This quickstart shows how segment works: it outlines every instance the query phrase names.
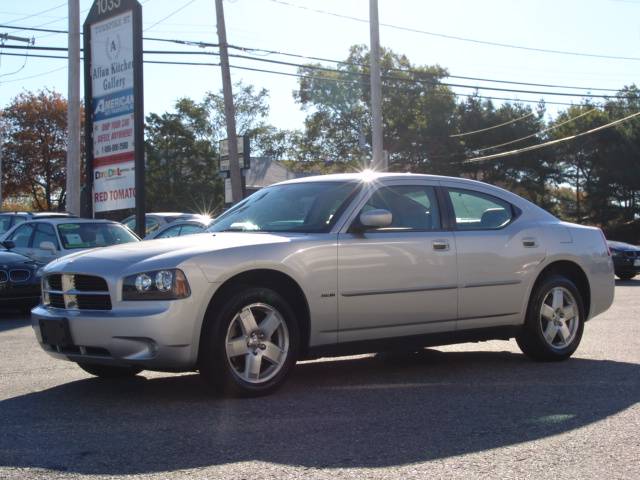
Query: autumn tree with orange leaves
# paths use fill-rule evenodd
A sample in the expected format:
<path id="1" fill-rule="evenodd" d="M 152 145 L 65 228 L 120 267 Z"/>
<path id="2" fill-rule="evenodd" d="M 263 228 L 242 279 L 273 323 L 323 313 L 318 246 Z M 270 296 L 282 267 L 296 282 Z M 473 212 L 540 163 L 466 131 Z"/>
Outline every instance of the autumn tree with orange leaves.
<path id="1" fill-rule="evenodd" d="M 3 163 L 2 183 L 4 197 L 26 197 L 30 199 L 34 210 L 51 211 L 64 209 L 66 193 L 65 188 L 67 127 L 67 101 L 58 93 L 44 90 L 37 93 L 26 92 L 19 95 L 3 110 L 1 120 L 4 126 Z"/>

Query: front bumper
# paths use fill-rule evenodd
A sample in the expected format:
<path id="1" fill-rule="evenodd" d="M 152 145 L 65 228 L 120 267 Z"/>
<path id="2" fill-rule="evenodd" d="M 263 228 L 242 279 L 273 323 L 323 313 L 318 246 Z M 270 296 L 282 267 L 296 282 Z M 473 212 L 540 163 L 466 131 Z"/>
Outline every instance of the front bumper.
<path id="1" fill-rule="evenodd" d="M 190 310 L 186 300 L 143 302 L 131 308 L 107 311 L 70 310 L 47 307 L 39 305 L 32 310 L 32 325 L 41 347 L 52 357 L 76 362 L 123 366 L 136 366 L 144 369 L 170 371 L 186 371 L 195 369 L 197 346 L 193 345 L 193 319 L 189 318 Z M 73 345 L 62 347 L 43 343 L 40 328 L 40 321 L 67 318 Z"/>
<path id="2" fill-rule="evenodd" d="M 0 284 L 0 305 L 19 303 L 31 303 L 35 304 L 39 301 L 41 293 L 40 284 L 39 280 L 22 283 L 6 282 Z"/>
<path id="3" fill-rule="evenodd" d="M 620 273 L 625 274 L 640 274 L 640 264 L 635 266 L 635 260 L 640 260 L 640 258 L 632 258 L 621 256 L 613 256 L 614 268 L 616 274 Z"/>

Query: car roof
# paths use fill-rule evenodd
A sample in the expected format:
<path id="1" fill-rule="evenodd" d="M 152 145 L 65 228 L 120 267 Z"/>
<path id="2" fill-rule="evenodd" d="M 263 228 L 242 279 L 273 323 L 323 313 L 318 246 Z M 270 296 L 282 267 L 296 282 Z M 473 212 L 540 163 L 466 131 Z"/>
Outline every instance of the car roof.
<path id="1" fill-rule="evenodd" d="M 370 170 L 365 170 L 361 172 L 332 174 L 310 176 L 287 180 L 274 185 L 314 182 L 330 182 L 353 181 L 367 181 L 387 179 L 416 180 L 416 179 L 439 180 L 450 180 L 459 182 L 463 182 L 471 184 L 488 185 L 492 185 L 470 179 L 459 177 L 444 176 L 428 174 L 402 173 L 378 172 Z"/>
<path id="2" fill-rule="evenodd" d="M 120 225 L 119 222 L 114 221 L 105 219 L 93 219 L 73 217 L 54 217 L 52 218 L 37 218 L 24 222 L 20 225 L 31 223 L 42 223 L 44 222 L 56 224 L 67 223 L 94 223 L 113 224 Z"/>
<path id="3" fill-rule="evenodd" d="M 0 211 L 0 215 L 23 215 L 30 216 L 33 218 L 59 217 L 63 217 L 67 218 L 70 217 L 77 218 L 77 216 L 72 214 L 68 212 L 42 212 L 20 211 Z"/>

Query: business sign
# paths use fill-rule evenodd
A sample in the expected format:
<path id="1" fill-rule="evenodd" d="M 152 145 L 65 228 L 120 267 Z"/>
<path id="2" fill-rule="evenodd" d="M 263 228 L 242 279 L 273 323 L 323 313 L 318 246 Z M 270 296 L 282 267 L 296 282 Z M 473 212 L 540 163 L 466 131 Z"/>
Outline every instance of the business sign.
<path id="1" fill-rule="evenodd" d="M 87 118 L 87 183 L 92 186 L 92 213 L 134 208 L 144 210 L 144 183 L 142 67 L 141 8 L 137 0 L 95 0 L 84 26 L 84 51 L 89 53 L 85 57 L 85 107 Z"/>
<path id="2" fill-rule="evenodd" d="M 250 169 L 250 141 L 249 137 L 241 136 L 236 136 L 237 146 L 237 150 L 241 169 Z M 219 173 L 227 173 L 230 171 L 229 148 L 229 139 L 224 139 L 219 142 Z"/>

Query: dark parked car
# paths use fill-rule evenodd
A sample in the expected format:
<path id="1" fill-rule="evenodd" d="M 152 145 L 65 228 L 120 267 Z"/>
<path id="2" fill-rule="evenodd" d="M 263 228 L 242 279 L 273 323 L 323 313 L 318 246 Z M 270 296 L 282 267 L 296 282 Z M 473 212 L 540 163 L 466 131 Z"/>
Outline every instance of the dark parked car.
<path id="1" fill-rule="evenodd" d="M 611 252 L 614 264 L 615 275 L 624 280 L 630 280 L 640 273 L 640 247 L 628 243 L 613 241 L 608 241 L 609 248 Z"/>
<path id="2" fill-rule="evenodd" d="M 11 306 L 29 308 L 37 304 L 40 299 L 41 290 L 39 269 L 41 265 L 29 258 L 17 253 L 6 251 L 0 251 L 0 308 Z"/>

